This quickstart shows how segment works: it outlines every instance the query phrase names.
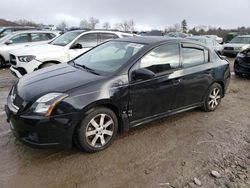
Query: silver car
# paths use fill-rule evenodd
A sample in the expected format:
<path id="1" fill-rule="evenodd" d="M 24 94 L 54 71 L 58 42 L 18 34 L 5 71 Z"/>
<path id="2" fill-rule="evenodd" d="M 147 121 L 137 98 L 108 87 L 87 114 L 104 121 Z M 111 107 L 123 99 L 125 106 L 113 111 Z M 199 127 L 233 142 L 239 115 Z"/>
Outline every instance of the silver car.
<path id="1" fill-rule="evenodd" d="M 250 47 L 250 35 L 243 35 L 241 36 L 237 36 L 230 41 L 230 42 L 223 45 L 223 47 L 222 54 L 225 55 L 236 55 L 241 51 L 242 51 Z"/>
<path id="2" fill-rule="evenodd" d="M 9 63 L 9 52 L 13 50 L 19 49 L 24 47 L 29 46 L 47 43 L 54 39 L 60 35 L 59 32 L 51 31 L 31 30 L 27 31 L 20 31 L 12 33 L 0 39 L 0 67 L 1 67 Z"/>

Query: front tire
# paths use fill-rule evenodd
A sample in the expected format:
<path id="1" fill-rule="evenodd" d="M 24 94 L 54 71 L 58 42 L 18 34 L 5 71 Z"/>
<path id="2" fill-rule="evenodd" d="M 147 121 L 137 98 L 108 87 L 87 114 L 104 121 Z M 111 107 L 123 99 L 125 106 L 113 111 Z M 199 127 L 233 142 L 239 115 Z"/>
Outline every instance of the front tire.
<path id="1" fill-rule="evenodd" d="M 114 112 L 111 110 L 107 108 L 102 107 L 96 109 L 87 115 L 76 129 L 73 139 L 75 144 L 81 151 L 85 151 L 91 153 L 100 151 L 105 149 L 111 145 L 115 138 L 117 134 L 118 126 L 118 121 L 116 116 Z"/>
<path id="2" fill-rule="evenodd" d="M 215 83 L 210 87 L 205 99 L 204 104 L 204 108 L 203 106 L 204 111 L 208 112 L 216 110 L 217 108 L 220 104 L 223 94 L 223 90 L 220 84 L 216 83 Z"/>

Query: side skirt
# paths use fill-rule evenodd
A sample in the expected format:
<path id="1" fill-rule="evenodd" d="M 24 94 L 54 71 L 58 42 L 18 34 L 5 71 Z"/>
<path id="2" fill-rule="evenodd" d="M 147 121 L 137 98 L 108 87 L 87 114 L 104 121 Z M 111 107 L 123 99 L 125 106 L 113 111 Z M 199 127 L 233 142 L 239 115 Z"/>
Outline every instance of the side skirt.
<path id="1" fill-rule="evenodd" d="M 202 103 L 198 103 L 200 104 L 197 104 L 183 108 L 168 112 L 159 114 L 153 116 L 138 120 L 131 122 L 130 123 L 130 128 L 136 127 L 141 125 L 146 124 L 153 121 L 167 117 L 173 115 L 183 112 L 188 111 L 192 109 L 194 109 L 198 107 L 200 107 L 204 104 Z"/>

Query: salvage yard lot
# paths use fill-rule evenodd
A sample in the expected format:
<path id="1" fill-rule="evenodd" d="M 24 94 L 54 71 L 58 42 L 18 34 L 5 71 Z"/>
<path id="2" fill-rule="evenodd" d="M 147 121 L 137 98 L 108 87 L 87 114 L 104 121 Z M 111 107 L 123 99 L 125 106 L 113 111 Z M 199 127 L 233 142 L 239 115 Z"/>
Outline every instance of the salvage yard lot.
<path id="1" fill-rule="evenodd" d="M 137 128 L 129 132 L 118 136 L 113 145 L 106 150 L 93 154 L 80 153 L 77 149 L 67 150 L 44 150 L 32 149 L 18 142 L 10 132 L 9 126 L 6 122 L 6 117 L 3 112 L 7 94 L 16 79 L 10 74 L 8 68 L 0 70 L 0 168 L 0 187 L 105 187 L 184 187 L 196 187 L 193 181 L 195 177 L 200 180 L 203 187 L 211 188 L 216 187 L 237 187 L 250 188 L 250 182 L 250 79 L 232 76 L 231 82 L 226 96 L 219 107 L 215 112 L 207 113 L 203 112 L 198 109 L 172 116 Z M 216 178 L 210 175 L 212 170 L 218 171 L 222 177 Z M 234 60 L 230 59 L 231 68 Z"/>

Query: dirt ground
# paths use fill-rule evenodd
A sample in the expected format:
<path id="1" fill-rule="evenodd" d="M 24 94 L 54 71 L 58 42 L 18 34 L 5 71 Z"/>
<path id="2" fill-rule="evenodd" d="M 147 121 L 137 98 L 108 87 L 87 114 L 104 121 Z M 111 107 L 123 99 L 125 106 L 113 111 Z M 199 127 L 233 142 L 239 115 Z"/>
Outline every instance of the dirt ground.
<path id="1" fill-rule="evenodd" d="M 0 187 L 22 187 L 26 188 L 33 187 L 47 187 L 51 188 L 72 187 L 133 188 L 131 187 L 146 188 L 165 187 L 170 188 L 197 187 L 212 188 L 216 187 L 229 188 L 250 188 L 250 79 L 232 76 L 229 89 L 219 108 L 215 112 L 207 113 L 203 112 L 198 109 L 172 116 L 137 128 L 127 133 L 119 135 L 113 145 L 104 151 L 93 154 L 82 153 L 75 149 L 69 150 L 46 150 L 32 149 L 22 144 L 14 138 L 10 131 L 9 126 L 5 121 L 6 117 L 3 111 L 3 106 L 6 102 L 6 97 L 15 79 L 7 69 L 0 69 Z M 230 59 L 232 65 L 233 59 Z"/>

